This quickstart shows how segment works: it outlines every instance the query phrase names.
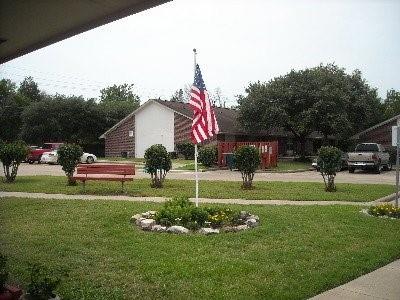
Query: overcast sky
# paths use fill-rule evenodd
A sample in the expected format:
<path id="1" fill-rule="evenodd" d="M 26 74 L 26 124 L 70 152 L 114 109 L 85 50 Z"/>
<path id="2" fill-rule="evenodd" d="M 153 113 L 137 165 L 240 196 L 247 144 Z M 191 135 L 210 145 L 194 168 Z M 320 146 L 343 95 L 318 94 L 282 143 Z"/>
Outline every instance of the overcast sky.
<path id="1" fill-rule="evenodd" d="M 98 97 L 100 88 L 117 83 L 134 83 L 136 92 L 140 95 L 142 101 L 156 97 L 168 100 L 174 91 L 193 81 L 193 48 L 198 48 L 198 60 L 209 92 L 219 86 L 231 105 L 235 100 L 234 95 L 242 93 L 250 81 L 265 81 L 288 72 L 292 69 L 300 69 L 324 63 L 334 62 L 349 72 L 359 68 L 371 86 L 378 88 L 380 96 L 385 97 L 387 89 L 394 88 L 400 91 L 400 0 L 304 0 L 282 1 L 250 0 L 245 1 L 225 0 L 174 0 L 174 1 L 106 25 L 38 50 L 0 66 L 0 77 L 20 82 L 25 76 L 32 76 L 42 89 L 50 93 L 74 94 L 86 97 Z"/>

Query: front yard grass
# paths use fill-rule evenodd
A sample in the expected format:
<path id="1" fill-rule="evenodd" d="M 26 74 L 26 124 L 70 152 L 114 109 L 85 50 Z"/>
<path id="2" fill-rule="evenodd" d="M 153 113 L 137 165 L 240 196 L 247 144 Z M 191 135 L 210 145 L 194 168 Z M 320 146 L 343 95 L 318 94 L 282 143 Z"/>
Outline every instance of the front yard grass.
<path id="1" fill-rule="evenodd" d="M 268 169 L 269 170 L 282 172 L 287 171 L 307 170 L 311 168 L 311 163 L 298 162 L 294 161 L 284 160 L 280 160 L 279 162 L 278 160 L 278 165 L 277 167 Z"/>
<path id="2" fill-rule="evenodd" d="M 26 285 L 29 276 L 27 269 L 30 263 L 40 263 L 52 269 L 63 269 L 69 271 L 69 276 L 63 280 L 58 292 L 65 299 L 273 299 L 305 299 L 378 268 L 400 257 L 400 221 L 369 217 L 359 212 L 360 208 L 351 206 L 229 206 L 235 209 L 244 209 L 261 216 L 261 225 L 255 229 L 235 234 L 222 234 L 214 236 L 160 234 L 141 231 L 129 223 L 130 216 L 136 213 L 160 208 L 159 204 L 115 201 L 39 200 L 10 198 L 0 200 L 0 251 L 8 256 L 11 275 L 10 281 Z"/>
<path id="3" fill-rule="evenodd" d="M 395 187 L 391 185 L 369 184 L 359 184 L 337 183 L 337 192 L 331 193 L 325 192 L 323 183 L 307 182 L 254 182 L 254 190 L 241 190 L 241 182 L 235 181 L 207 181 L 205 180 L 200 182 L 200 197 L 217 199 L 226 198 L 236 199 L 239 198 L 245 199 L 286 200 L 304 200 L 313 201 L 317 200 L 326 201 L 372 201 L 395 192 Z M 0 181 L 0 190 L 5 191 L 12 191 L 46 193 L 81 194 L 84 193 L 82 184 L 75 186 L 66 186 L 66 177 L 56 176 L 18 176 L 14 184 L 7 184 Z M 150 179 L 134 179 L 134 181 L 125 183 L 125 190 L 127 195 L 134 196 L 147 196 L 170 197 L 181 196 L 194 197 L 194 190 L 195 186 L 194 181 L 188 180 L 183 180 L 167 179 L 164 184 L 164 188 L 160 189 L 155 189 L 150 187 Z M 86 184 L 86 194 L 103 195 L 114 195 L 121 194 L 121 184 L 118 182 L 88 181 Z"/>

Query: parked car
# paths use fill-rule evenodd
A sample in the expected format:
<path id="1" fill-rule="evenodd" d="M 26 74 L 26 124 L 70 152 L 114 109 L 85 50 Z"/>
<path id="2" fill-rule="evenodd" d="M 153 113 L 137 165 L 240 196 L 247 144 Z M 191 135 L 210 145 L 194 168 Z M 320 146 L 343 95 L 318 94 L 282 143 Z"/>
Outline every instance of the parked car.
<path id="1" fill-rule="evenodd" d="M 43 153 L 48 152 L 55 150 L 56 150 L 64 143 L 44 143 L 42 147 L 35 149 L 31 149 L 29 152 L 27 159 L 26 159 L 29 164 L 33 164 L 35 161 L 39 163 L 41 162 L 41 158 L 43 154 Z"/>
<path id="2" fill-rule="evenodd" d="M 347 153 L 342 152 L 341 159 L 341 164 L 337 171 L 341 171 L 347 169 L 348 167 L 348 157 Z M 318 171 L 320 169 L 317 162 L 318 162 L 318 158 L 315 158 L 312 163 L 312 167 Z"/>
<path id="3" fill-rule="evenodd" d="M 56 150 L 52 151 L 43 153 L 41 157 L 41 163 L 56 164 L 58 164 L 58 154 Z M 84 163 L 91 164 L 97 161 L 97 157 L 93 154 L 87 153 L 83 153 L 83 154 L 80 159 L 81 163 Z"/>
<path id="4" fill-rule="evenodd" d="M 355 169 L 360 169 L 365 170 L 369 169 L 374 171 L 379 174 L 382 169 L 391 170 L 392 168 L 392 164 L 390 160 L 390 155 L 381 144 L 373 143 L 364 143 L 356 145 L 355 152 L 348 153 L 349 158 L 348 161 L 348 168 L 350 173 L 354 173 Z"/>

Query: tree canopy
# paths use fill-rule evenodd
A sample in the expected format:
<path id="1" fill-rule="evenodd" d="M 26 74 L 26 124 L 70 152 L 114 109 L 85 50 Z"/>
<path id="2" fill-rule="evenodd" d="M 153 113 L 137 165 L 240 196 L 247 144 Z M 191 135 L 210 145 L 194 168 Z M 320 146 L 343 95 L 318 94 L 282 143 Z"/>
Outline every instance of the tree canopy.
<path id="1" fill-rule="evenodd" d="M 267 82 L 259 82 L 251 83 L 246 90 L 246 95 L 238 96 L 239 112 L 239 119 L 243 127 L 254 132 L 266 131 L 280 127 L 292 133 L 295 138 L 301 143 L 300 155 L 305 156 L 305 140 L 313 131 L 319 131 L 326 138 L 330 135 L 334 135 L 340 139 L 345 140 L 355 133 L 372 125 L 382 120 L 382 107 L 376 89 L 371 88 L 362 77 L 361 72 L 357 70 L 350 74 L 346 74 L 345 70 L 333 64 L 328 64 L 297 71 L 293 70 L 285 75 L 277 77 Z"/>

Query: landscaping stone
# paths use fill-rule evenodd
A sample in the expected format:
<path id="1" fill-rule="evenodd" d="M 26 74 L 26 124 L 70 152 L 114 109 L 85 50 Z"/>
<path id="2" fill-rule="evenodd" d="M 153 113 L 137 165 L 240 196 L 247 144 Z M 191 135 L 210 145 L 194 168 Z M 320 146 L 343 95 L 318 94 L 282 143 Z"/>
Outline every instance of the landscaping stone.
<path id="1" fill-rule="evenodd" d="M 239 225 L 235 227 L 235 231 L 239 231 L 246 230 L 249 228 L 248 225 Z"/>
<path id="2" fill-rule="evenodd" d="M 251 214 L 246 211 L 240 211 L 239 217 L 244 220 L 248 218 L 250 215 Z"/>
<path id="3" fill-rule="evenodd" d="M 247 218 L 250 219 L 255 219 L 258 223 L 259 221 L 259 216 L 257 215 L 251 215 Z"/>
<path id="4" fill-rule="evenodd" d="M 136 225 L 140 226 L 141 222 L 146 219 L 142 217 L 141 217 L 137 219 L 135 223 Z"/>
<path id="5" fill-rule="evenodd" d="M 151 231 L 160 232 L 166 232 L 167 228 L 167 227 L 160 225 L 154 225 L 153 227 L 152 225 Z"/>
<path id="6" fill-rule="evenodd" d="M 221 228 L 221 232 L 226 232 L 224 233 L 230 232 L 234 232 L 238 231 L 236 229 L 236 227 L 232 226 L 226 226 Z"/>
<path id="7" fill-rule="evenodd" d="M 200 234 L 208 235 L 213 234 L 217 234 L 221 231 L 219 229 L 207 228 L 201 228 L 199 231 Z"/>
<path id="8" fill-rule="evenodd" d="M 143 213 L 142 212 L 141 216 L 148 219 L 148 218 L 152 218 L 154 215 L 155 217 L 156 211 L 148 211 Z"/>
<path id="9" fill-rule="evenodd" d="M 186 234 L 190 231 L 188 229 L 182 226 L 172 226 L 167 229 L 167 232 L 171 233 L 182 234 Z"/>
<path id="10" fill-rule="evenodd" d="M 155 220 L 153 219 L 145 219 L 141 221 L 139 226 L 144 230 L 150 230 L 153 226 L 154 224 L 155 226 Z"/>
<path id="11" fill-rule="evenodd" d="M 256 219 L 252 218 L 248 219 L 247 219 L 245 223 L 246 223 L 247 226 L 252 228 L 258 226 L 258 221 Z"/>
<path id="12" fill-rule="evenodd" d="M 140 214 L 136 214 L 132 216 L 130 220 L 131 220 L 131 223 L 135 223 L 138 219 L 142 218 L 142 215 Z"/>

